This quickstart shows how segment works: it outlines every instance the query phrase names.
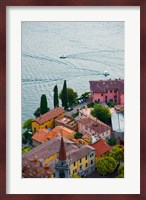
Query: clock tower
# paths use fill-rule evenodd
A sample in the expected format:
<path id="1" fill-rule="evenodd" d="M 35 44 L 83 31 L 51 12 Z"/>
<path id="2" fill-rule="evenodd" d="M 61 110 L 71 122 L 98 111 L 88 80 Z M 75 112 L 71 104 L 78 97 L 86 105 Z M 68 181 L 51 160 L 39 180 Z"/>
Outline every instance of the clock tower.
<path id="1" fill-rule="evenodd" d="M 65 144 L 62 136 L 61 135 L 61 140 L 60 147 L 59 156 L 56 160 L 55 165 L 55 178 L 70 178 L 70 174 L 69 161 L 67 158 L 65 148 Z"/>

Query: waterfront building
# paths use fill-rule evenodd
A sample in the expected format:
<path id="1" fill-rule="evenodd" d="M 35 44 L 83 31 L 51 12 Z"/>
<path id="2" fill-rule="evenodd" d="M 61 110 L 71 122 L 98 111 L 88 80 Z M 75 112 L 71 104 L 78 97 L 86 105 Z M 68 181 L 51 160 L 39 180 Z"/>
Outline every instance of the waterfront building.
<path id="1" fill-rule="evenodd" d="M 40 129 L 45 128 L 47 129 L 50 128 L 48 129 L 52 128 L 50 129 L 54 128 L 55 124 L 55 119 L 60 117 L 64 115 L 65 112 L 63 108 L 61 107 L 57 107 L 53 109 L 42 115 L 41 115 L 33 120 L 32 123 L 32 132 L 35 133 Z"/>
<path id="2" fill-rule="evenodd" d="M 117 104 L 124 104 L 124 80 L 118 79 L 113 80 L 109 79 L 110 80 L 99 80 L 89 81 L 90 85 L 90 98 L 92 102 L 96 101 L 99 102 L 103 103 L 103 102 L 107 103 L 109 101 L 115 102 Z"/>

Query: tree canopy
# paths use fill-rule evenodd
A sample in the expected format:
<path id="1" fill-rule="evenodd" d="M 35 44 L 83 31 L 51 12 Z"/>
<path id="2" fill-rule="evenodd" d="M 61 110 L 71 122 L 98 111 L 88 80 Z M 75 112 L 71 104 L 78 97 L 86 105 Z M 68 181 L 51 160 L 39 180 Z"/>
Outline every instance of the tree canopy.
<path id="1" fill-rule="evenodd" d="M 77 139 L 82 138 L 82 136 L 83 134 L 79 132 L 77 132 L 74 134 L 74 138 Z"/>
<path id="2" fill-rule="evenodd" d="M 47 111 L 48 113 L 48 108 L 46 95 L 44 93 L 41 97 L 40 106 L 40 114 L 42 115 L 46 113 Z"/>
<path id="3" fill-rule="evenodd" d="M 123 161 L 124 161 L 124 146 L 122 145 L 117 145 L 113 147 L 110 151 L 109 156 L 113 157 L 115 160 L 119 162 L 119 164 L 120 166 L 120 162 Z"/>
<path id="4" fill-rule="evenodd" d="M 76 92 L 71 88 L 66 88 L 66 83 L 65 81 L 63 88 L 64 89 L 60 92 L 59 97 L 62 101 L 62 106 L 66 108 L 65 109 L 69 107 L 70 106 L 71 107 L 75 101 L 78 96 Z"/>
<path id="5" fill-rule="evenodd" d="M 53 91 L 54 91 L 54 108 L 59 106 L 58 92 L 58 88 L 56 84 Z"/>
<path id="6" fill-rule="evenodd" d="M 117 178 L 124 178 L 124 164 L 121 164 L 118 169 L 118 174 Z"/>
<path id="7" fill-rule="evenodd" d="M 67 88 L 68 102 L 70 107 L 71 106 L 72 106 L 76 98 L 78 97 L 77 92 L 76 92 L 71 88 Z"/>
<path id="8" fill-rule="evenodd" d="M 110 120 L 110 116 L 111 116 L 109 109 L 110 108 L 107 108 L 100 104 L 96 104 L 93 108 L 93 110 L 91 112 L 92 115 L 98 119 L 106 123 Z"/>
<path id="9" fill-rule="evenodd" d="M 117 164 L 115 159 L 111 157 L 106 157 L 102 158 L 101 157 L 98 161 L 97 159 L 97 171 L 102 175 L 108 175 L 112 173 L 116 170 Z"/>
<path id="10" fill-rule="evenodd" d="M 67 84 L 65 79 L 64 81 L 63 88 L 59 95 L 60 100 L 61 98 L 62 104 L 62 108 L 63 106 L 66 110 L 68 107 L 68 101 L 67 88 Z"/>
<path id="11" fill-rule="evenodd" d="M 22 129 L 23 128 L 24 129 L 31 130 L 32 128 L 32 120 L 34 119 L 31 118 L 27 120 L 24 122 Z"/>

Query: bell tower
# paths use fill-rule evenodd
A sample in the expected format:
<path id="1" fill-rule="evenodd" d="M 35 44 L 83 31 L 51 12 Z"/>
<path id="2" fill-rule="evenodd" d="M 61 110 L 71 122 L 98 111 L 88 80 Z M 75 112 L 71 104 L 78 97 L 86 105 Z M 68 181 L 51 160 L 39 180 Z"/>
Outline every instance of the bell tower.
<path id="1" fill-rule="evenodd" d="M 65 148 L 65 144 L 62 136 L 61 135 L 61 140 L 60 147 L 59 156 L 56 160 L 55 165 L 55 178 L 70 178 L 70 174 L 69 161 L 67 158 Z"/>

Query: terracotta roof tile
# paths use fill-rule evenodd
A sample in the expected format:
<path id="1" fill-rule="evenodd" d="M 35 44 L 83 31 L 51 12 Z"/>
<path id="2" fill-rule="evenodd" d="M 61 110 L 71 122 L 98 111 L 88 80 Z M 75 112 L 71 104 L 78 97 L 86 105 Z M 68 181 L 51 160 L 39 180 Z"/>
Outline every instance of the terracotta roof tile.
<path id="1" fill-rule="evenodd" d="M 97 118 L 96 120 L 92 119 L 90 118 L 92 117 L 85 117 L 87 118 L 83 118 L 79 120 L 78 119 L 78 124 L 80 124 L 80 123 L 89 128 L 100 134 L 101 133 L 106 132 L 104 131 L 110 130 L 110 127 L 99 120 Z"/>
<path id="2" fill-rule="evenodd" d="M 49 131 L 46 129 L 40 129 L 32 136 L 32 140 L 33 139 L 37 141 L 42 143 L 46 142 L 47 136 Z"/>
<path id="3" fill-rule="evenodd" d="M 36 118 L 32 121 L 35 121 L 40 124 L 46 123 L 45 122 L 50 120 L 58 116 L 59 115 L 64 113 L 65 112 L 63 108 L 61 107 L 57 107 L 53 109 L 44 114 L 39 117 Z"/>
<path id="4" fill-rule="evenodd" d="M 100 140 L 93 144 L 91 144 L 89 145 L 96 149 L 96 155 L 97 157 L 103 154 L 104 153 L 109 152 L 107 151 L 111 150 L 112 147 L 107 144 L 103 139 L 100 139 Z"/>
<path id="5" fill-rule="evenodd" d="M 124 92 L 124 80 L 118 79 L 113 80 L 109 79 L 110 80 L 99 80 L 89 81 L 90 85 L 90 90 L 97 93 L 105 93 L 108 88 L 108 90 L 113 89 L 118 89 L 119 92 L 122 93 Z"/>

